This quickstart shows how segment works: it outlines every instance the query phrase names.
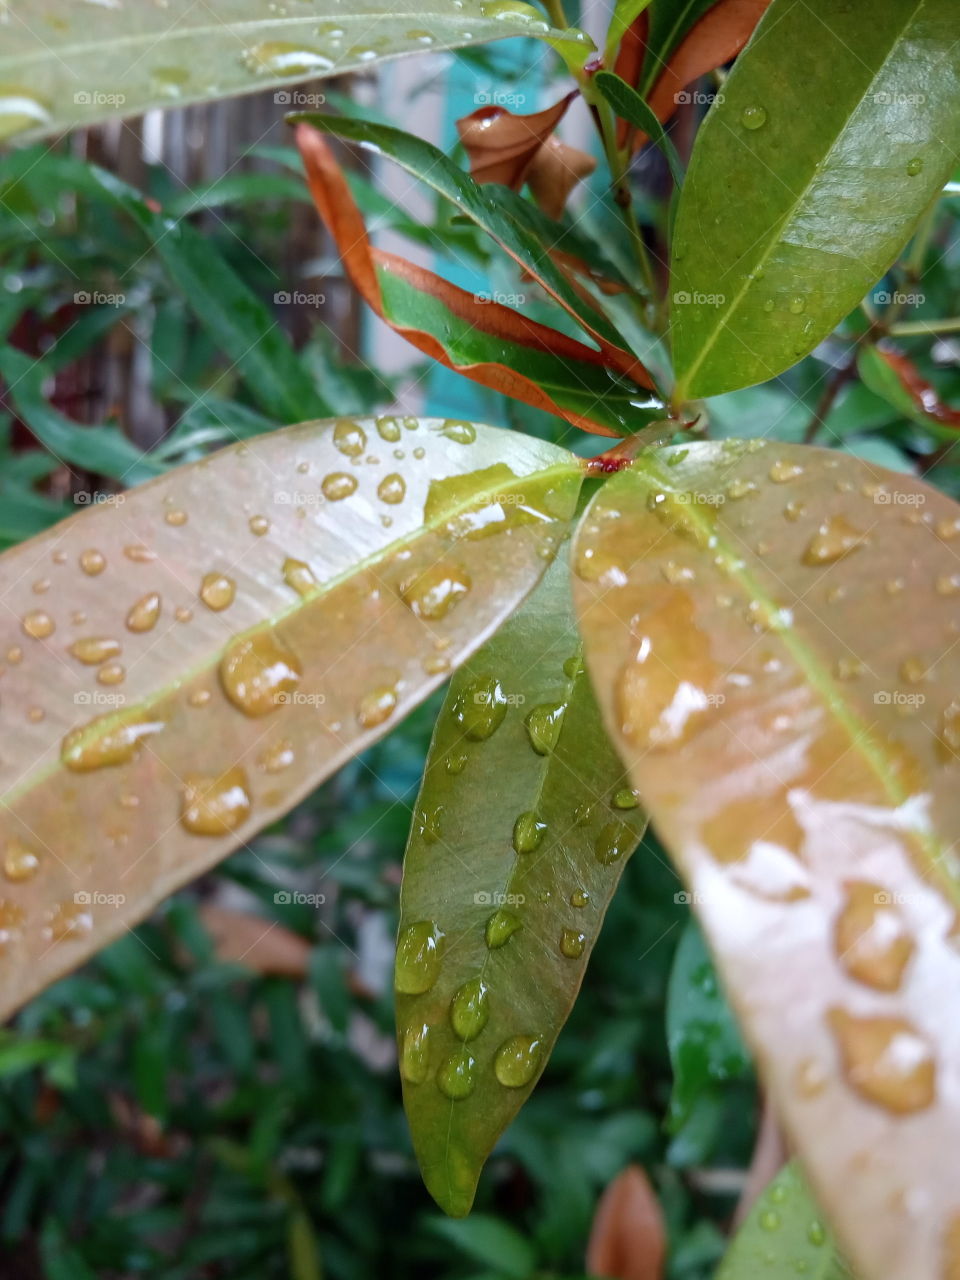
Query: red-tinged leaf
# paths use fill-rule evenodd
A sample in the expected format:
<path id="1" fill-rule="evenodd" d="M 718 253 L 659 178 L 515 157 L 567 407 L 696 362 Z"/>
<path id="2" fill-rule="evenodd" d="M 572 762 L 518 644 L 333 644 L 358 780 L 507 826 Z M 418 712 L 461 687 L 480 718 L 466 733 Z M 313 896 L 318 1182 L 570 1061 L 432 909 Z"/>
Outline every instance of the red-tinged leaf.
<path id="1" fill-rule="evenodd" d="M 547 216 L 555 220 L 561 217 L 570 194 L 577 184 L 592 173 L 596 167 L 596 160 L 587 153 L 551 135 L 538 152 L 530 168 L 527 179 L 531 194 Z"/>
<path id="2" fill-rule="evenodd" d="M 370 245 L 363 219 L 328 142 L 314 129 L 300 124 L 296 134 L 315 204 L 339 247 L 346 271 L 368 305 L 417 349 L 483 385 L 557 415 L 586 431 L 614 437 L 630 434 L 664 412 L 659 402 L 631 384 L 619 386 L 603 353 L 500 304 L 481 300 L 432 272 Z M 474 355 L 458 355 L 453 327 L 470 330 Z M 420 295 L 423 306 L 411 305 L 399 292 L 401 286 Z M 440 305 L 442 312 L 431 330 L 431 303 Z M 476 358 L 489 350 L 489 358 Z"/>
<path id="3" fill-rule="evenodd" d="M 649 14 L 645 10 L 635 20 L 623 35 L 614 66 L 615 73 L 629 85 L 636 88 L 639 84 L 647 51 L 647 42 L 649 27 Z M 630 134 L 630 122 L 620 119 L 617 123 L 617 145 L 621 148 L 626 147 Z"/>
<path id="4" fill-rule="evenodd" d="M 586 1256 L 586 1268 L 590 1275 L 616 1280 L 662 1280 L 666 1247 L 666 1235 L 662 1211 L 655 1192 L 642 1168 L 631 1164 L 604 1190 L 595 1215 Z"/>
<path id="5" fill-rule="evenodd" d="M 531 164 L 564 115 L 570 103 L 577 95 L 575 91 L 542 111 L 523 115 L 514 113 L 504 107 L 496 105 L 484 106 L 456 121 L 457 131 L 469 159 L 471 176 L 479 183 L 497 183 L 519 191 L 526 180 Z"/>
<path id="6" fill-rule="evenodd" d="M 203 923 L 213 939 L 216 956 L 221 961 L 240 965 L 256 973 L 275 975 L 298 979 L 306 976 L 311 948 L 307 940 L 276 922 L 255 914 L 211 905 L 202 908 L 200 913 Z"/>
<path id="7" fill-rule="evenodd" d="M 937 432 L 955 438 L 960 428 L 960 409 L 949 406 L 941 398 L 935 387 L 925 379 L 912 361 L 905 354 L 889 344 L 862 348 L 858 358 L 858 369 L 865 384 L 909 418 Z"/>
<path id="8" fill-rule="evenodd" d="M 655 82 L 646 101 L 662 124 L 670 119 L 682 102 L 681 93 L 692 82 L 736 57 L 746 44 L 771 0 L 719 0 L 686 35 Z M 635 140 L 635 148 L 644 144 L 647 135 L 639 134 Z"/>

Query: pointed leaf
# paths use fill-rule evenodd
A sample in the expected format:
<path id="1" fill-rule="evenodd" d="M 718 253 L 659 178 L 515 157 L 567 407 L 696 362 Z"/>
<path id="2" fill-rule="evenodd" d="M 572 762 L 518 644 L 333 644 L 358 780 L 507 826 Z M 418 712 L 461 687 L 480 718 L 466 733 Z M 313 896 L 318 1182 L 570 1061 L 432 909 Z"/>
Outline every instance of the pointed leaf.
<path id="1" fill-rule="evenodd" d="M 837 1252 L 833 1241 L 797 1164 L 792 1162 L 782 1169 L 760 1198 L 726 1254 L 717 1273 L 716 1280 L 779 1280 L 788 1275 L 801 1274 L 808 1280 L 848 1280 L 850 1273 Z"/>
<path id="2" fill-rule="evenodd" d="M 665 413 L 661 402 L 628 379 L 616 378 L 606 367 L 602 353 L 497 303 L 486 301 L 399 257 L 372 248 L 359 211 L 329 145 L 318 132 L 303 124 L 297 134 L 316 206 L 338 244 L 346 268 L 355 286 L 372 309 L 420 350 L 482 384 L 557 414 L 583 429 L 613 436 L 631 434 Z"/>
<path id="3" fill-rule="evenodd" d="M 953 408 L 944 402 L 937 391 L 922 375 L 914 363 L 904 354 L 887 344 L 880 346 L 863 346 L 858 354 L 857 366 L 861 379 L 867 387 L 892 405 L 907 418 L 923 426 L 941 438 L 955 441 L 960 430 L 960 409 Z"/>
<path id="4" fill-rule="evenodd" d="M 880 0 L 870 7 L 868 23 L 858 5 L 845 8 L 829 0 L 774 0 L 699 132 L 677 214 L 672 260 L 672 327 L 679 396 L 709 396 L 772 378 L 814 348 L 861 299 L 895 260 L 923 212 L 950 175 L 960 146 L 960 75 L 954 0 Z"/>
<path id="5" fill-rule="evenodd" d="M 587 1251 L 587 1269 L 592 1276 L 608 1277 L 612 1280 L 662 1280 L 666 1250 L 666 1232 L 663 1214 L 658 1198 L 644 1170 L 638 1166 L 630 1165 L 604 1190 L 594 1219 Z"/>
<path id="6" fill-rule="evenodd" d="M 643 136 L 649 136 L 661 151 L 666 159 L 676 187 L 681 189 L 684 178 L 683 165 L 674 145 L 664 130 L 656 115 L 639 94 L 617 75 L 607 72 L 599 72 L 595 78 L 596 85 L 614 109 L 618 117 L 639 129 Z"/>
<path id="7" fill-rule="evenodd" d="M 3 956 L 0 1007 L 4 1013 L 136 922 L 158 901 L 285 812 L 324 777 L 388 730 L 491 632 L 537 582 L 573 511 L 582 472 L 573 458 L 554 446 L 468 423 L 387 418 L 302 425 L 248 441 L 89 510 L 0 557 L 3 598 L 2 758 L 0 762 Z"/>
<path id="8" fill-rule="evenodd" d="M 399 129 L 360 120 L 309 114 L 301 118 L 315 129 L 356 142 L 375 153 L 386 155 L 447 199 L 465 216 L 486 232 L 562 306 L 597 343 L 609 367 L 634 379 L 639 385 L 651 389 L 653 384 L 649 374 L 610 320 L 578 292 L 554 262 L 539 233 L 540 224 L 528 201 L 506 198 L 506 193 L 480 185 L 436 147 Z M 310 134 L 301 127 L 297 135 L 310 173 L 309 152 L 304 149 Z"/>
<path id="9" fill-rule="evenodd" d="M 960 1056 L 960 955 L 957 948 L 960 646 L 956 645 L 960 507 L 917 480 L 830 451 L 751 442 L 655 451 L 607 483 L 588 510 L 577 540 L 575 596 L 590 670 L 609 731 L 682 874 L 776 1110 L 862 1279 L 945 1274 L 942 1261 L 960 1240 L 960 1198 L 950 1171 L 960 1132 L 955 1073 Z"/>
<path id="10" fill-rule="evenodd" d="M 397 1024 L 405 1106 L 425 1183 L 441 1207 L 457 1217 L 469 1211 L 483 1164 L 495 1142 L 530 1094 L 573 1003 L 610 898 L 645 824 L 605 735 L 582 665 L 569 597 L 569 570 L 558 560 L 524 608 L 456 674 L 437 724 L 405 860 L 397 967 Z"/>
<path id="11" fill-rule="evenodd" d="M 518 114 L 498 105 L 484 106 L 456 120 L 457 132 L 469 160 L 471 177 L 479 184 L 495 183 L 519 191 L 537 154 L 565 114 L 577 92 L 572 92 L 547 108 L 535 113 Z"/>
<path id="12" fill-rule="evenodd" d="M 79 9 L 73 0 L 33 0 L 28 9 L 20 6 L 5 25 L 0 58 L 0 137 L 37 135 L 89 124 L 117 115 L 134 115 L 155 107 L 176 106 L 278 86 L 277 104 L 297 107 L 304 99 L 290 87 L 301 81 L 369 68 L 371 62 L 407 53 L 456 48 L 518 35 L 545 38 L 572 58 L 585 59 L 594 45 L 583 32 L 552 29 L 539 10 L 518 0 L 349 0 L 306 0 L 293 9 L 270 9 L 259 0 L 222 0 L 215 8 L 185 0 L 167 0 L 162 4 L 88 4 Z"/>

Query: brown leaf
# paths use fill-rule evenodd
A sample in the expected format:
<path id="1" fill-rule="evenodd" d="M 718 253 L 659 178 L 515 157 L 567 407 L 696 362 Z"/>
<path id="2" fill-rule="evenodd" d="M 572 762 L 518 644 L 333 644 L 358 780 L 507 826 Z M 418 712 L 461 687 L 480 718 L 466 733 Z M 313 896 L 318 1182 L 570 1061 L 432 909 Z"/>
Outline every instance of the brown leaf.
<path id="1" fill-rule="evenodd" d="M 923 415 L 942 425 L 960 429 L 960 409 L 955 409 L 942 401 L 937 390 L 925 380 L 913 362 L 901 352 L 887 345 L 881 345 L 876 348 L 877 353 L 895 374 L 903 390 Z"/>
<path id="2" fill-rule="evenodd" d="M 495 105 L 482 107 L 456 121 L 457 131 L 469 158 L 471 176 L 479 183 L 498 183 L 519 191 L 526 179 L 530 167 L 543 145 L 551 135 L 576 94 L 575 90 L 550 107 L 542 111 L 525 115 L 516 114 L 504 107 Z"/>
<path id="3" fill-rule="evenodd" d="M 586 1254 L 586 1269 L 591 1275 L 617 1280 L 662 1280 L 666 1247 L 666 1237 L 662 1211 L 656 1195 L 644 1170 L 636 1165 L 630 1165 L 622 1171 L 606 1189 L 601 1197 L 594 1219 Z"/>
<path id="4" fill-rule="evenodd" d="M 299 978 L 306 977 L 311 946 L 305 939 L 276 922 L 251 913 L 210 905 L 201 908 L 201 919 L 213 939 L 216 956 L 220 961 L 239 964 L 259 974 Z"/>
<path id="5" fill-rule="evenodd" d="M 638 88 L 646 55 L 649 24 L 649 13 L 645 10 L 634 21 L 624 34 L 621 40 L 614 67 L 615 73 L 628 83 L 631 87 Z M 632 128 L 628 121 L 620 119 L 617 123 L 617 144 L 619 148 L 626 147 Z"/>
<path id="6" fill-rule="evenodd" d="M 647 100 L 652 111 L 662 123 L 670 119 L 680 104 L 679 94 L 693 81 L 731 60 L 742 50 L 771 0 L 720 0 L 688 32 L 655 82 Z M 646 135 L 641 133 L 635 140 L 635 150 L 646 142 Z"/>
<path id="7" fill-rule="evenodd" d="M 547 216 L 555 220 L 559 219 L 563 213 L 568 198 L 575 185 L 595 171 L 597 161 L 587 153 L 551 136 L 538 151 L 529 169 L 527 180 L 533 197 Z"/>

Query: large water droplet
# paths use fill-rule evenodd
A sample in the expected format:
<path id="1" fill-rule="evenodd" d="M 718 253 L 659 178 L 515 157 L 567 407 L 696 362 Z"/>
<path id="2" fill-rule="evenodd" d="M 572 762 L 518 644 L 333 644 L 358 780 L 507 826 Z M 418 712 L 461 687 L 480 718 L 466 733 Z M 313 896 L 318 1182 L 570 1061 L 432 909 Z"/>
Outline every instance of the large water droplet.
<path id="1" fill-rule="evenodd" d="M 68 768 L 80 772 L 127 763 L 135 757 L 142 742 L 147 738 L 163 730 L 163 721 L 146 717 L 125 721 L 118 718 L 116 713 L 110 713 L 96 718 L 66 734 L 61 745 L 61 761 Z"/>
<path id="2" fill-rule="evenodd" d="M 488 918 L 485 928 L 485 939 L 487 947 L 492 950 L 502 947 L 521 926 L 521 919 L 513 912 L 500 908 Z"/>
<path id="3" fill-rule="evenodd" d="M 236 830 L 249 816 L 252 806 L 247 775 L 242 767 L 236 766 L 219 776 L 189 775 L 185 778 L 181 801 L 181 822 L 185 829 L 193 834 L 212 837 L 224 835 Z"/>
<path id="4" fill-rule="evenodd" d="M 221 684 L 228 698 L 239 709 L 251 717 L 264 715 L 289 701 L 289 696 L 299 683 L 302 673 L 300 662 L 271 629 L 251 635 L 237 638 L 228 647 L 220 663 L 219 672 Z"/>
<path id="5" fill-rule="evenodd" d="M 69 651 L 74 658 L 86 665 L 96 665 L 119 656 L 122 651 L 121 645 L 113 638 L 92 636 L 79 638 L 69 646 Z"/>
<path id="6" fill-rule="evenodd" d="M 483 741 L 489 739 L 499 727 L 505 717 L 508 706 L 506 696 L 499 681 L 494 676 L 479 676 L 467 684 L 455 698 L 452 708 L 452 715 L 455 721 L 462 729 L 464 736 L 471 741 Z"/>
<path id="7" fill-rule="evenodd" d="M 618 861 L 630 850 L 632 843 L 636 838 L 629 827 L 622 823 L 611 823 L 604 826 L 597 835 L 594 846 L 595 858 L 602 865 L 610 865 Z"/>
<path id="8" fill-rule="evenodd" d="M 288 557 L 284 562 L 282 568 L 284 581 L 303 598 L 307 598 L 316 592 L 318 588 L 318 583 L 312 568 L 304 561 Z"/>
<path id="9" fill-rule="evenodd" d="M 469 1041 L 476 1038 L 485 1027 L 489 1017 L 489 998 L 487 985 L 478 977 L 465 982 L 456 992 L 450 1005 L 450 1022 L 455 1034 L 463 1041 Z"/>
<path id="10" fill-rule="evenodd" d="M 404 926 L 398 938 L 395 969 L 395 989 L 399 994 L 414 995 L 422 994 L 433 986 L 440 973 L 443 934 L 433 921 L 420 921 Z"/>
<path id="11" fill-rule="evenodd" d="M 55 623 L 48 613 L 41 610 L 37 610 L 27 613 L 22 620 L 21 625 L 23 632 L 32 639 L 45 639 L 55 632 Z"/>
<path id="12" fill-rule="evenodd" d="M 400 596 L 416 616 L 432 621 L 442 619 L 456 606 L 469 591 L 471 586 L 470 576 L 460 565 L 441 562 L 432 566 L 409 581 L 401 584 Z"/>
<path id="13" fill-rule="evenodd" d="M 936 1067 L 929 1043 L 909 1022 L 899 1017 L 855 1017 L 839 1007 L 830 1011 L 829 1020 L 840 1050 L 844 1074 L 851 1087 L 864 1098 L 892 1113 L 907 1114 L 928 1108 L 934 1101 L 936 1093 Z"/>
<path id="14" fill-rule="evenodd" d="M 3 873 L 9 881 L 17 883 L 28 880 L 34 876 L 40 865 L 40 859 L 36 852 L 17 837 L 12 837 L 6 844 L 3 857 Z"/>
<path id="15" fill-rule="evenodd" d="M 235 581 L 225 574 L 215 571 L 211 571 L 206 574 L 202 580 L 199 595 L 203 603 L 212 611 L 219 612 L 229 607 L 235 599 L 236 587 Z"/>
<path id="16" fill-rule="evenodd" d="M 243 51 L 241 59 L 247 69 L 258 75 L 271 76 L 300 76 L 324 72 L 334 65 L 331 59 L 318 50 L 307 48 L 298 43 L 282 41 L 265 41 Z"/>
<path id="17" fill-rule="evenodd" d="M 803 563 L 812 566 L 819 566 L 833 563 L 857 550 L 866 540 L 866 535 L 848 522 L 844 516 L 838 515 L 824 520 L 806 548 L 802 557 Z"/>
<path id="18" fill-rule="evenodd" d="M 406 484 L 402 476 L 398 473 L 390 473 L 380 481 L 377 491 L 379 499 L 387 504 L 394 505 L 401 503 L 406 495 Z"/>
<path id="19" fill-rule="evenodd" d="M 333 435 L 335 447 L 344 455 L 353 458 L 361 456 L 368 445 L 366 433 L 358 423 L 349 419 L 339 419 L 336 424 Z"/>
<path id="20" fill-rule="evenodd" d="M 917 176 L 922 172 L 923 166 L 923 157 L 915 156 L 908 161 L 906 167 L 906 172 L 908 176 Z"/>
<path id="21" fill-rule="evenodd" d="M 89 576 L 96 576 L 103 572 L 107 565 L 106 559 L 99 550 L 91 548 L 80 553 L 79 561 L 82 571 Z"/>
<path id="22" fill-rule="evenodd" d="M 356 477 L 344 472 L 333 472 L 322 478 L 321 489 L 325 498 L 329 501 L 334 502 L 343 500 L 350 496 L 356 489 L 358 483 Z"/>
<path id="23" fill-rule="evenodd" d="M 464 1047 L 453 1052 L 441 1065 L 437 1073 L 437 1084 L 441 1091 L 451 1100 L 458 1101 L 465 1099 L 474 1091 L 476 1080 L 476 1062 L 468 1049 Z"/>
<path id="24" fill-rule="evenodd" d="M 402 434 L 400 425 L 396 417 L 388 415 L 384 415 L 375 419 L 375 425 L 378 433 L 385 442 L 394 443 L 400 440 Z"/>
<path id="25" fill-rule="evenodd" d="M 586 934 L 576 929 L 564 928 L 561 933 L 559 948 L 562 955 L 570 959 L 579 959 L 583 954 L 586 943 Z"/>
<path id="26" fill-rule="evenodd" d="M 510 1088 L 521 1088 L 530 1083 L 536 1074 L 540 1064 L 544 1047 L 542 1037 L 535 1035 L 515 1035 L 507 1040 L 498 1048 L 494 1060 L 494 1070 L 497 1080 L 504 1086 Z"/>
<path id="27" fill-rule="evenodd" d="M 900 987 L 904 970 L 914 952 L 914 944 L 902 916 L 890 893 L 877 884 L 855 880 L 847 885 L 847 898 L 836 924 L 835 941 L 838 959 L 850 975 L 875 989 L 892 992 Z"/>
<path id="28" fill-rule="evenodd" d="M 557 745 L 567 704 L 563 702 L 541 704 L 532 709 L 525 719 L 525 724 L 531 745 L 538 754 L 545 756 L 551 753 Z"/>
<path id="29" fill-rule="evenodd" d="M 776 459 L 771 466 L 768 474 L 771 481 L 778 484 L 789 483 L 803 474 L 803 465 L 787 459 Z"/>
<path id="30" fill-rule="evenodd" d="M 513 830 L 513 846 L 516 853 L 521 855 L 535 851 L 541 843 L 547 824 L 538 820 L 536 814 L 532 811 L 520 813 L 515 822 Z"/>
<path id="31" fill-rule="evenodd" d="M 767 117 L 767 112 L 762 106 L 756 105 L 749 105 L 742 110 L 740 116 L 740 120 L 743 127 L 751 131 L 759 129 L 766 123 Z"/>
<path id="32" fill-rule="evenodd" d="M 396 689 L 389 685 L 378 686 L 364 694 L 358 703 L 356 715 L 358 723 L 364 728 L 371 729 L 383 724 L 395 711 L 398 699 Z"/>
<path id="33" fill-rule="evenodd" d="M 472 423 L 462 420 L 446 419 L 440 429 L 443 436 L 455 442 L 465 445 L 473 443 L 476 438 L 476 430 Z"/>
<path id="34" fill-rule="evenodd" d="M 153 592 L 144 596 L 132 606 L 126 617 L 126 626 L 132 633 L 144 633 L 149 631 L 156 625 L 161 613 L 161 598 L 158 593 Z"/>
<path id="35" fill-rule="evenodd" d="M 425 1023 L 415 1023 L 406 1028 L 402 1036 L 400 1056 L 400 1068 L 403 1079 L 412 1084 L 421 1084 L 426 1080 L 429 1072 L 429 1052 L 430 1026 Z"/>

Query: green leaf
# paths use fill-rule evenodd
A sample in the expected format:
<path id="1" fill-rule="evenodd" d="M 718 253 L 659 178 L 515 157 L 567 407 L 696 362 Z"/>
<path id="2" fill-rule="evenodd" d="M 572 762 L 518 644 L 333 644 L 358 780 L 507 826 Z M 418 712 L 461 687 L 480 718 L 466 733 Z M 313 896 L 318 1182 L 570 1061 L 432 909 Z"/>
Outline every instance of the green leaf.
<path id="1" fill-rule="evenodd" d="M 316 104 L 317 95 L 292 88 L 299 82 L 369 68 L 371 62 L 407 53 L 451 49 L 518 35 L 549 39 L 583 62 L 594 46 L 583 32 L 552 29 L 539 10 L 518 0 L 369 0 L 303 0 L 296 9 L 268 12 L 260 0 L 234 0 L 216 10 L 181 0 L 161 5 L 85 6 L 81 12 L 71 0 L 46 0 L 6 26 L 0 59 L 0 136 L 37 136 L 109 118 L 281 86 L 274 96 L 279 109 Z"/>
<path id="2" fill-rule="evenodd" d="M 648 93 L 654 81 L 663 70 L 671 55 L 684 37 L 701 17 L 715 4 L 718 0 L 656 0 L 651 9 L 642 87 L 644 94 Z"/>
<path id="3" fill-rule="evenodd" d="M 667 1041 L 674 1073 L 674 1081 L 670 1104 L 670 1121 L 675 1131 L 686 1122 L 697 1099 L 711 1084 L 724 1082 L 743 1075 L 749 1064 L 749 1056 L 719 985 L 713 965 L 699 929 L 691 920 L 684 932 L 675 956 L 668 989 L 666 1019 Z"/>
<path id="4" fill-rule="evenodd" d="M 0 853 L 7 871 L 1 918 L 6 936 L 0 1007 L 8 1011 L 143 917 L 156 902 L 283 814 L 332 771 L 388 731 L 491 633 L 536 584 L 568 526 L 583 475 L 578 461 L 555 446 L 461 421 L 382 418 L 306 424 L 252 439 L 92 508 L 0 557 L 0 586 L 5 602 L 0 651 L 7 655 L 0 723 L 19 746 L 0 761 Z"/>
<path id="5" fill-rule="evenodd" d="M 641 837 L 644 821 L 604 732 L 581 660 L 570 604 L 568 568 L 558 561 L 529 601 L 456 675 L 437 723 L 404 864 L 396 980 L 398 1037 L 405 1106 L 425 1184 L 442 1208 L 457 1217 L 469 1211 L 482 1167 L 492 1147 L 533 1089 L 579 989 L 586 965 L 624 864 Z"/>
<path id="6" fill-rule="evenodd" d="M 923 383 L 929 395 L 928 405 L 924 397 L 916 394 L 912 395 L 897 372 L 897 368 L 873 345 L 862 346 L 857 355 L 857 370 L 865 386 L 892 406 L 900 416 L 925 428 L 939 439 L 955 443 L 960 435 L 960 412 L 947 410 L 939 421 L 934 409 L 943 407 L 938 397 L 929 384 Z M 909 367 L 909 362 L 900 357 L 898 362 Z M 919 372 L 913 367 L 912 372 L 919 378 Z"/>
<path id="7" fill-rule="evenodd" d="M 774 0 L 724 85 L 699 134 L 678 209 L 672 256 L 672 325 L 678 397 L 709 396 L 774 377 L 813 349 L 859 301 L 896 259 L 918 221 L 951 172 L 960 146 L 960 75 L 954 0 L 881 0 L 870 6 L 868 22 L 859 6 L 842 7 L 830 0 Z"/>
<path id="8" fill-rule="evenodd" d="M 434 145 L 401 130 L 361 120 L 308 114 L 298 117 L 323 132 L 354 141 L 376 153 L 385 155 L 451 202 L 466 217 L 486 232 L 560 304 L 592 337 L 624 352 L 627 344 L 611 321 L 580 295 L 549 254 L 556 236 L 544 237 L 544 225 L 554 226 L 529 202 L 498 184 L 480 185 Z"/>
<path id="9" fill-rule="evenodd" d="M 683 188 L 684 168 L 676 149 L 657 117 L 640 95 L 620 77 L 610 72 L 602 71 L 596 74 L 594 82 L 614 109 L 617 115 L 635 126 L 652 139 L 664 155 L 677 189 Z"/>
<path id="10" fill-rule="evenodd" d="M 525 1280 L 534 1272 L 537 1259 L 535 1250 L 529 1241 L 515 1229 L 501 1219 L 489 1215 L 477 1213 L 465 1219 L 432 1218 L 427 1221 L 430 1230 L 446 1240 L 456 1248 L 478 1263 L 492 1267 L 500 1275 Z"/>
<path id="11" fill-rule="evenodd" d="M 960 869 L 955 837 L 960 821 L 960 646 L 956 645 L 960 506 L 917 480 L 829 450 L 729 441 L 653 451 L 605 485 L 588 510 L 577 538 L 575 595 L 588 665 L 608 729 L 663 841 L 676 860 L 771 1099 L 853 1264 L 869 1280 L 895 1275 L 941 1275 L 943 1255 L 958 1239 L 958 1205 L 947 1162 L 960 1140 L 960 1107 L 950 1082 L 960 1048 L 960 955 L 956 946 Z"/>
<path id="12" fill-rule="evenodd" d="M 808 1280 L 846 1280 L 851 1274 L 841 1259 L 797 1164 L 793 1161 L 782 1168 L 757 1201 L 723 1259 L 715 1280 L 782 1280 L 787 1275 L 801 1274 Z"/>
<path id="13" fill-rule="evenodd" d="M 612 66 L 622 38 L 633 23 L 650 4 L 650 0 L 616 0 L 607 33 L 604 59 L 607 64 Z"/>

